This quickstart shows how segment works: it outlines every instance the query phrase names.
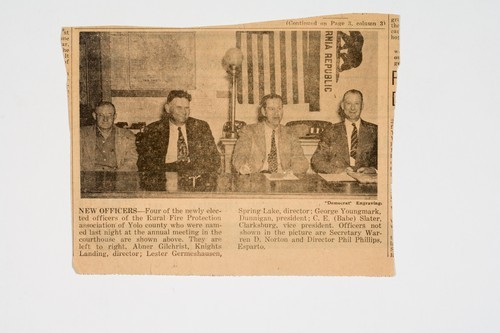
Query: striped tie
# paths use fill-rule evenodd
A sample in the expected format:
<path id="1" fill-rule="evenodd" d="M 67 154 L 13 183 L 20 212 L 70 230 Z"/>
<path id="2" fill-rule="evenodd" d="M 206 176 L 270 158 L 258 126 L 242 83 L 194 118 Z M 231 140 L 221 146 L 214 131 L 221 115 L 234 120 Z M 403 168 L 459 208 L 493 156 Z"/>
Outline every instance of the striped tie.
<path id="1" fill-rule="evenodd" d="M 271 145 L 270 154 L 269 152 L 268 159 L 269 171 L 272 173 L 277 173 L 278 169 L 277 150 L 275 138 L 275 130 L 272 131 Z"/>
<path id="2" fill-rule="evenodd" d="M 351 142 L 350 157 L 353 157 L 351 158 L 356 159 L 357 155 L 358 139 L 358 132 L 355 123 L 352 123 L 353 128 L 351 136 Z"/>
<path id="3" fill-rule="evenodd" d="M 180 162 L 188 162 L 188 148 L 182 132 L 181 127 L 178 127 L 178 131 L 177 150 L 177 161 Z"/>

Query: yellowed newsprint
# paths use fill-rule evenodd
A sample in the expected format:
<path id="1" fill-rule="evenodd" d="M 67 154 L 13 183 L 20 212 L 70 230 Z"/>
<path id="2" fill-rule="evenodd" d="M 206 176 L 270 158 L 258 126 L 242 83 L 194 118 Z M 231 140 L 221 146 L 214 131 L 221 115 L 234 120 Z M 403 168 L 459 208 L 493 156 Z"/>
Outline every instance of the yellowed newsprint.
<path id="1" fill-rule="evenodd" d="M 68 76 L 68 92 L 72 155 L 73 263 L 76 272 L 89 274 L 247 275 L 345 275 L 394 276 L 391 201 L 391 153 L 393 118 L 399 57 L 399 16 L 385 14 L 346 14 L 238 25 L 195 28 L 79 27 L 63 28 L 62 45 Z"/>

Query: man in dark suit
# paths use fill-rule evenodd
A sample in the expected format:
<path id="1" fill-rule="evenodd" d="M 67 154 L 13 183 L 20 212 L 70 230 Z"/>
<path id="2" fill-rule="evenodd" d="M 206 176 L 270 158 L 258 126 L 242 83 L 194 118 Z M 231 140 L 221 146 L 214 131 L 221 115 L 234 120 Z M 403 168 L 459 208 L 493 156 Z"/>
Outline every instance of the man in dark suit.
<path id="1" fill-rule="evenodd" d="M 323 131 L 319 145 L 311 160 L 311 166 L 314 171 L 320 173 L 340 173 L 346 171 L 356 171 L 360 173 L 375 174 L 377 167 L 377 156 L 378 150 L 377 125 L 365 121 L 361 119 L 361 115 L 363 108 L 363 96 L 360 91 L 352 89 L 345 93 L 340 105 L 340 111 L 343 121 L 331 125 Z"/>
<path id="2" fill-rule="evenodd" d="M 164 109 L 164 113 L 161 120 L 152 123 L 147 126 L 137 144 L 139 156 L 138 163 L 139 171 L 150 173 L 164 174 L 166 172 L 177 172 L 187 174 L 205 174 L 218 172 L 220 167 L 220 156 L 216 147 L 209 125 L 204 121 L 189 117 L 191 96 L 188 92 L 180 90 L 173 90 L 169 93 Z"/>

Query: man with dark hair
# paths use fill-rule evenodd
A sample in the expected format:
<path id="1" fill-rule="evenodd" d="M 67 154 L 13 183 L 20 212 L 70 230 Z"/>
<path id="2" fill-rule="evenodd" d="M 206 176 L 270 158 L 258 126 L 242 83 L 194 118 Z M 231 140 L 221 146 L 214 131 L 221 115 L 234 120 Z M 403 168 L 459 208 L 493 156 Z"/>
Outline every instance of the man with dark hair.
<path id="1" fill-rule="evenodd" d="M 117 127 L 114 124 L 116 113 L 114 105 L 110 102 L 100 102 L 92 114 L 97 124 L 80 128 L 80 145 L 81 171 L 137 171 L 137 153 L 135 143 L 135 136 L 131 131 Z"/>
<path id="2" fill-rule="evenodd" d="M 146 127 L 142 137 L 138 144 L 139 157 L 138 166 L 140 171 L 156 173 L 173 172 L 199 173 L 201 174 L 218 172 L 220 167 L 220 156 L 216 147 L 209 125 L 204 121 L 190 117 L 190 106 L 191 96 L 188 92 L 180 90 L 171 90 L 167 98 L 162 119 L 150 124 Z"/>
<path id="3" fill-rule="evenodd" d="M 377 135 L 377 125 L 365 121 L 360 117 L 364 106 L 362 93 L 358 90 L 352 89 L 345 93 L 340 104 L 340 114 L 343 121 L 331 125 L 323 131 L 319 145 L 311 160 L 311 166 L 314 171 L 320 173 L 340 173 L 346 171 L 353 171 L 369 173 L 376 173 L 377 165 L 378 142 Z"/>
<path id="4" fill-rule="evenodd" d="M 280 124 L 283 117 L 283 101 L 280 95 L 271 94 L 263 97 L 260 106 L 261 117 L 263 121 L 244 127 L 240 132 L 240 136 L 234 149 L 232 163 L 237 172 L 241 174 L 248 174 L 261 172 L 280 173 L 292 173 L 296 174 L 305 173 L 309 167 L 308 162 L 304 154 L 298 138 L 291 134 L 287 128 Z"/>

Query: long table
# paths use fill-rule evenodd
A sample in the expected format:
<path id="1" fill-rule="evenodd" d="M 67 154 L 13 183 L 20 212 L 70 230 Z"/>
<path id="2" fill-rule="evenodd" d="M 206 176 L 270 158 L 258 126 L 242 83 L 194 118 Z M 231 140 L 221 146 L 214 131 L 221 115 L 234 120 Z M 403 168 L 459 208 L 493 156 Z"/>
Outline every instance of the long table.
<path id="1" fill-rule="evenodd" d="M 299 197 L 308 196 L 361 198 L 368 199 L 375 199 L 377 194 L 377 184 L 362 184 L 355 181 L 327 182 L 320 176 L 316 174 L 308 174 L 298 175 L 296 180 L 270 180 L 263 174 L 240 175 L 232 173 L 192 175 L 171 172 L 152 174 L 133 172 L 81 172 L 80 182 L 81 198 L 130 198 L 153 197 L 237 197 L 260 196 Z"/>

